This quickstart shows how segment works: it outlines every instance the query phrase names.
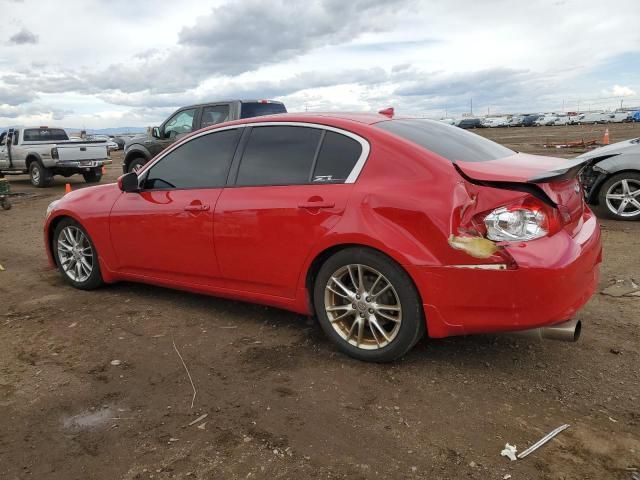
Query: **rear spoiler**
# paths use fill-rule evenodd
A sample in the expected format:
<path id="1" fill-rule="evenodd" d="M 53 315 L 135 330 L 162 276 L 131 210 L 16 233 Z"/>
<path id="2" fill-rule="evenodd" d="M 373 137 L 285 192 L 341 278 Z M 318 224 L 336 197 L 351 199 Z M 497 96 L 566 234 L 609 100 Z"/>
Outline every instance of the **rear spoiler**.
<path id="1" fill-rule="evenodd" d="M 509 182 L 501 181 L 493 181 L 477 180 L 470 177 L 462 171 L 462 170 L 454 161 L 453 163 L 454 167 L 464 180 L 472 184 L 477 185 L 501 189 L 525 192 L 528 193 L 554 208 L 558 206 L 547 194 L 543 189 L 534 183 Z"/>
<path id="2" fill-rule="evenodd" d="M 576 158 L 559 168 L 554 170 L 548 171 L 527 180 L 528 183 L 546 183 L 552 181 L 562 181 L 572 179 L 579 175 L 581 170 L 598 161 L 603 159 L 600 157 L 586 159 Z"/>

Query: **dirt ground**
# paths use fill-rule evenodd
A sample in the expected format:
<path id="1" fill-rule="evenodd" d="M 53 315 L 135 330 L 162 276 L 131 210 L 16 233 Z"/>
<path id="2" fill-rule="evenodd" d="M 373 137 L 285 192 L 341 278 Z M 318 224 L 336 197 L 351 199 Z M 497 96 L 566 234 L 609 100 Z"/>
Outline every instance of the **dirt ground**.
<path id="1" fill-rule="evenodd" d="M 613 298 L 597 293 L 580 315 L 585 328 L 579 343 L 539 342 L 508 336 L 479 336 L 422 341 L 406 358 L 392 365 L 365 364 L 338 354 L 312 320 L 280 310 L 124 282 L 92 292 L 73 290 L 46 264 L 41 231 L 46 205 L 64 192 L 64 179 L 56 177 L 55 186 L 40 191 L 30 187 L 26 177 L 11 177 L 13 191 L 28 194 L 14 199 L 14 208 L 0 214 L 0 298 L 0 479 L 150 479 L 305 478 L 482 479 L 629 479 L 640 464 L 640 297 Z M 616 279 L 633 277 L 640 282 L 640 223 L 602 221 L 605 251 L 601 289 Z M 542 142 L 601 138 L 604 126 L 487 129 L 478 132 L 521 151 L 571 156 L 576 153 L 541 148 Z M 521 451 L 564 422 L 572 426 L 526 459 L 511 463 L 499 454 L 506 442 L 516 445 Z M 610 125 L 612 142 L 640 135 L 640 125 Z M 115 154 L 105 180 L 113 181 L 120 172 L 120 154 Z M 174 342 L 191 374 L 197 393 L 191 409 L 193 391 Z M 74 189 L 85 186 L 79 178 L 70 179 Z"/>

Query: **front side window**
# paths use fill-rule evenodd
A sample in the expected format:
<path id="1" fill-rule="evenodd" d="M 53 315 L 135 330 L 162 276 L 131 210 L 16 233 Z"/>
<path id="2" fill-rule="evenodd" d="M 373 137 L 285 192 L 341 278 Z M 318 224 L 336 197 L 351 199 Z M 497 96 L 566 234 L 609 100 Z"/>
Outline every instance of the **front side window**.
<path id="1" fill-rule="evenodd" d="M 202 128 L 206 127 L 227 121 L 229 117 L 229 105 L 219 105 L 215 106 L 205 107 L 203 110 L 201 124 Z"/>
<path id="2" fill-rule="evenodd" d="M 472 162 L 488 161 L 506 157 L 514 154 L 515 152 L 481 136 L 438 122 L 420 119 L 408 119 L 406 120 L 391 120 L 378 123 L 375 126 L 401 137 L 453 162 L 457 161 Z"/>
<path id="3" fill-rule="evenodd" d="M 0 145 L 5 145 L 6 138 L 7 134 L 6 130 L 5 132 L 0 133 Z"/>
<path id="4" fill-rule="evenodd" d="M 316 128 L 295 126 L 264 126 L 262 127 L 253 127 L 239 166 L 236 184 L 240 186 L 281 185 L 296 185 L 308 183 L 322 131 Z"/>
<path id="5" fill-rule="evenodd" d="M 196 109 L 189 109 L 177 113 L 164 125 L 164 138 L 174 138 L 178 135 L 189 133 L 193 130 L 193 125 L 196 112 Z"/>
<path id="6" fill-rule="evenodd" d="M 174 149 L 151 167 L 144 181 L 143 188 L 148 189 L 171 189 L 210 188 L 223 187 L 226 183 L 229 168 L 234 155 L 240 134 L 240 129 L 232 129 L 207 134 L 190 140 Z"/>

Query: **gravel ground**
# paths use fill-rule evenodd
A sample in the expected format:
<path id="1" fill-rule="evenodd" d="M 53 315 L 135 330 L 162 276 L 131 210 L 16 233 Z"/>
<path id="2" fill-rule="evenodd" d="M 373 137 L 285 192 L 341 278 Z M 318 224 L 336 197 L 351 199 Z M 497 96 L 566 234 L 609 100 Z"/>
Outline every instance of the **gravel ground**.
<path id="1" fill-rule="evenodd" d="M 12 190 L 26 195 L 14 198 L 14 209 L 0 212 L 0 293 L 0 479 L 330 478 L 527 479 L 628 479 L 640 465 L 640 428 L 639 297 L 614 298 L 597 293 L 579 315 L 585 326 L 579 343 L 539 342 L 508 336 L 481 336 L 422 341 L 405 359 L 389 366 L 360 363 L 337 353 L 313 321 L 294 314 L 270 308 L 141 285 L 122 283 L 88 293 L 69 288 L 55 271 L 47 269 L 41 230 L 46 205 L 64 191 L 63 179 L 57 178 L 53 188 L 33 190 L 25 177 L 11 177 Z M 605 252 L 601 289 L 618 279 L 633 278 L 640 282 L 640 223 L 602 221 Z M 571 156 L 576 152 L 542 148 L 542 142 L 600 138 L 605 127 L 578 126 L 482 130 L 478 132 L 521 151 Z M 524 460 L 510 462 L 499 455 L 506 441 L 522 450 L 564 422 L 572 426 Z M 613 142 L 640 135 L 639 125 L 609 126 Z M 113 181 L 120 170 L 118 153 L 104 180 Z M 176 348 L 190 371 L 198 394 L 191 409 L 193 391 Z M 79 178 L 70 179 L 74 188 L 85 187 Z"/>

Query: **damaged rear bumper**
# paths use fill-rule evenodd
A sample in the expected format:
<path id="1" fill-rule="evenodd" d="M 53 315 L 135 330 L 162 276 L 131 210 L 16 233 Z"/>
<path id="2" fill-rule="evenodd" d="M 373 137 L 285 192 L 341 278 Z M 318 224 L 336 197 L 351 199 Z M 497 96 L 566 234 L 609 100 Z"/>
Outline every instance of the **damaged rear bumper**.
<path id="1" fill-rule="evenodd" d="M 602 253 L 599 226 L 592 212 L 585 211 L 582 227 L 573 237 L 564 230 L 558 234 L 533 241 L 510 244 L 504 247 L 517 264 L 516 268 L 476 268 L 472 265 L 458 266 L 411 266 L 413 277 L 422 296 L 429 335 L 434 338 L 458 335 L 526 330 L 558 324 L 574 317 L 576 313 L 592 296 L 597 286 Z"/>

